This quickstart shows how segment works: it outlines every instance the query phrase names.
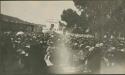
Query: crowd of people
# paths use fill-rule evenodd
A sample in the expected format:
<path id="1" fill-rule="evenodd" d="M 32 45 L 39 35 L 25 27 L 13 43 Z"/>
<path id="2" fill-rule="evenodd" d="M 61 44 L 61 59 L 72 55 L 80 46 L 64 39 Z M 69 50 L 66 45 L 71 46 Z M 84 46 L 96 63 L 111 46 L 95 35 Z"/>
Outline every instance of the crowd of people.
<path id="1" fill-rule="evenodd" d="M 0 70 L 1 72 L 5 73 L 11 70 L 12 71 L 16 72 L 19 71 L 21 72 L 25 70 L 29 72 L 32 72 L 33 75 L 35 74 L 39 75 L 40 72 L 46 72 L 47 65 L 44 59 L 45 59 L 45 55 L 49 52 L 47 52 L 47 48 L 50 46 L 52 47 L 56 45 L 56 41 L 58 37 L 56 33 L 55 32 L 49 33 L 50 32 L 46 33 L 40 32 L 36 33 L 32 32 L 25 32 L 19 31 L 21 32 L 5 32 L 1 33 L 0 38 L 0 66 L 2 66 Z M 12 67 L 15 65 L 17 67 Z"/>
<path id="2" fill-rule="evenodd" d="M 73 54 L 74 65 L 79 66 L 80 64 L 83 65 L 80 71 L 85 72 L 93 73 L 97 73 L 100 74 L 101 68 L 103 66 L 107 67 L 108 70 L 108 67 L 120 66 L 124 66 L 125 64 L 125 59 L 124 61 L 125 55 L 125 41 L 124 39 L 114 38 L 116 37 L 112 38 L 111 38 L 112 36 L 108 38 L 109 37 L 105 37 L 100 40 L 98 39 L 93 38 L 95 37 L 87 37 L 84 35 L 77 35 L 71 34 L 73 35 L 70 35 L 68 44 L 72 49 L 74 53 Z"/>
<path id="3" fill-rule="evenodd" d="M 46 33 L 40 32 L 38 33 L 30 32 L 5 32 L 0 34 L 0 58 L 0 69 L 2 74 L 2 72 L 6 73 L 6 70 L 7 72 L 10 67 L 11 71 L 14 69 L 14 71 L 19 71 L 23 70 L 30 72 L 34 75 L 38 75 L 42 73 L 46 73 L 49 72 L 48 66 L 56 65 L 60 64 L 56 61 L 58 61 L 56 54 L 57 50 L 56 46 L 60 43 L 62 39 L 59 33 L 53 32 Z M 80 69 L 79 72 L 85 73 L 83 72 L 92 73 L 100 73 L 101 65 L 102 64 L 108 67 L 110 67 L 121 64 L 122 65 L 124 65 L 125 63 L 125 59 L 124 61 L 125 55 L 125 40 L 120 39 L 116 38 L 104 38 L 101 40 L 96 39 L 93 37 L 85 37 L 85 36 L 69 34 L 70 35 L 65 35 L 68 40 L 63 39 L 67 47 L 69 47 L 71 50 L 72 55 L 70 61 L 72 66 L 76 66 L 75 67 L 83 65 Z M 15 65 L 16 63 L 16 67 L 11 67 Z"/>

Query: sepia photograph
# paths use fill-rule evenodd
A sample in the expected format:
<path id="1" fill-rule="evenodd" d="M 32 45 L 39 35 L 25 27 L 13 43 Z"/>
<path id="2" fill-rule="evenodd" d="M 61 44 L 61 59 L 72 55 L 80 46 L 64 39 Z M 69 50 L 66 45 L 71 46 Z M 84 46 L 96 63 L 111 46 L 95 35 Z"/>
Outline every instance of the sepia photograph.
<path id="1" fill-rule="evenodd" d="M 62 74 L 76 74 L 74 75 L 81 74 L 120 74 L 125 74 L 125 0 L 43 0 L 25 1 L 0 1 L 0 75 L 36 75 L 57 74 L 55 75 Z"/>

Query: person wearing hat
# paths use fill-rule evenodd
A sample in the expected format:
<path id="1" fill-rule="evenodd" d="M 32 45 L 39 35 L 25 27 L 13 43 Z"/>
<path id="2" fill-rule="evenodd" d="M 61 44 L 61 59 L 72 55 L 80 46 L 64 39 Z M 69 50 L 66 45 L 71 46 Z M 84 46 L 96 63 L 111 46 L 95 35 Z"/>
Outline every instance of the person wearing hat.
<path id="1" fill-rule="evenodd" d="M 96 46 L 91 48 L 90 52 L 87 57 L 88 63 L 88 67 L 91 71 L 92 74 L 100 74 L 101 65 L 102 51 L 99 43 L 97 43 Z M 102 44 L 101 43 L 101 45 L 102 45 Z"/>

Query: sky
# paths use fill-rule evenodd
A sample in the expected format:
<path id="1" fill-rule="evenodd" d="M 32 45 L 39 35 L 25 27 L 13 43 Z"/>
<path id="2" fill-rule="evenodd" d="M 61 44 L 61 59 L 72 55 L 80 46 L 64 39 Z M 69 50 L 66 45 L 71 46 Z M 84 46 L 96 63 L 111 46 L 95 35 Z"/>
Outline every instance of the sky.
<path id="1" fill-rule="evenodd" d="M 7 15 L 20 18 L 21 19 L 32 23 L 41 24 L 46 24 L 47 22 L 61 20 L 60 14 L 61 15 L 64 9 L 73 8 L 71 9 L 77 10 L 75 6 L 74 5 L 73 1 L 1 1 L 1 13 Z M 53 19 L 55 20 L 52 20 Z"/>

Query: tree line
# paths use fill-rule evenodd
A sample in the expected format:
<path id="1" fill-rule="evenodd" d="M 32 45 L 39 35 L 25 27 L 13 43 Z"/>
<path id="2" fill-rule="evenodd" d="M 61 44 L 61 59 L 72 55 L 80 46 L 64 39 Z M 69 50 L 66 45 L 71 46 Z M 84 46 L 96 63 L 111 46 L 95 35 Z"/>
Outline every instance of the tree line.
<path id="1" fill-rule="evenodd" d="M 67 23 L 66 27 L 68 31 L 69 30 L 73 29 L 72 32 L 81 33 L 86 33 L 86 32 L 89 28 L 89 32 L 92 33 L 97 33 L 100 37 L 107 33 L 111 34 L 115 36 L 122 35 L 124 36 L 125 22 L 125 1 L 123 0 L 73 0 L 75 7 L 79 10 L 81 14 L 78 14 L 75 10 L 71 9 L 67 9 L 62 12 L 61 16 L 61 20 L 66 22 Z"/>

